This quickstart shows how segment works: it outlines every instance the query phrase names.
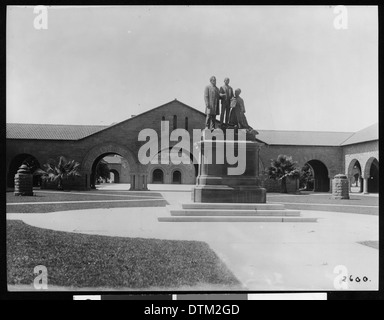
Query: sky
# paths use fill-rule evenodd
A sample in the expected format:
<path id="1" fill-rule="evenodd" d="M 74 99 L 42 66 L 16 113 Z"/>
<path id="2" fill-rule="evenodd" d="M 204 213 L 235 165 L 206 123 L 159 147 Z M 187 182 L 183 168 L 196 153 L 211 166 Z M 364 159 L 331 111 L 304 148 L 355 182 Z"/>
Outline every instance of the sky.
<path id="1" fill-rule="evenodd" d="M 256 129 L 269 130 L 330 131 L 356 132 L 378 121 L 378 19 L 377 6 L 347 6 L 343 21 L 332 6 L 126 6 L 100 7 L 48 6 L 47 29 L 35 29 L 34 22 L 40 13 L 34 13 L 33 6 L 8 6 L 6 42 L 6 120 L 11 123 L 26 123 L 108 125 L 125 120 L 175 99 L 204 112 L 205 108 L 203 95 L 204 89 L 212 75 L 216 76 L 218 88 L 222 85 L 225 77 L 229 77 L 232 88 L 241 88 L 249 124 Z M 346 29 L 336 29 L 335 20 L 343 22 Z"/>

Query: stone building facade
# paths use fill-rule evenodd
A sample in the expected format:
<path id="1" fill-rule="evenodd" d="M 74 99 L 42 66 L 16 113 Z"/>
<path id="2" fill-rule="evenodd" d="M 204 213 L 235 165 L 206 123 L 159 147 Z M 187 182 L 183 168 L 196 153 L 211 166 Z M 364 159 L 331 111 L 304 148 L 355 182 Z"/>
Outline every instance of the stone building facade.
<path id="1" fill-rule="evenodd" d="M 179 141 L 169 141 L 167 135 L 175 129 L 186 129 L 190 136 L 190 145 L 193 145 L 193 129 L 202 129 L 205 121 L 205 114 L 175 99 L 168 103 L 116 124 L 109 126 L 38 125 L 32 124 L 7 124 L 6 166 L 7 186 L 12 188 L 14 175 L 23 161 L 32 158 L 40 167 L 50 159 L 56 159 L 61 156 L 80 162 L 81 177 L 67 181 L 71 189 L 85 190 L 95 186 L 95 169 L 98 162 L 114 155 L 122 156 L 122 163 L 110 163 L 110 167 L 119 183 L 131 183 L 131 190 L 146 190 L 148 184 L 157 183 L 194 184 L 197 176 L 197 164 L 141 164 L 138 159 L 139 150 L 148 140 L 139 141 L 139 134 L 144 129 L 148 129 L 159 138 L 152 145 L 159 153 L 173 148 Z M 378 178 L 378 124 L 358 132 L 306 132 L 259 130 L 258 138 L 267 144 L 261 148 L 259 162 L 261 174 L 270 164 L 271 160 L 282 154 L 292 156 L 300 167 L 308 163 L 314 172 L 315 191 L 330 192 L 331 180 L 336 174 L 345 173 L 352 182 L 357 172 L 362 182 L 362 192 L 377 192 Z M 269 191 L 277 191 L 277 182 L 269 181 L 261 177 Z M 288 183 L 289 192 L 297 190 L 298 185 L 296 181 Z M 194 160 L 193 149 L 188 152 L 183 152 L 182 156 Z M 165 144 L 163 140 L 168 140 L 169 145 Z"/>

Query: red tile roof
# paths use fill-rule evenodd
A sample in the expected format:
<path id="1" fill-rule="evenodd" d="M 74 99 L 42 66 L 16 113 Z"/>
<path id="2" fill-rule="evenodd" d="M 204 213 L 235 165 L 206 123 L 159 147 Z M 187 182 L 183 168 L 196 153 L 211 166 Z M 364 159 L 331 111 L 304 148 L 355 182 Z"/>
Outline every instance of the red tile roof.
<path id="1" fill-rule="evenodd" d="M 58 140 L 76 140 L 81 139 L 109 127 L 107 126 L 83 125 L 64 125 L 42 124 L 32 124 L 8 123 L 6 127 L 6 135 L 7 139 L 19 139 Z M 321 132 L 299 131 L 258 130 L 260 134 L 256 137 L 270 145 L 301 145 L 324 146 L 339 146 L 345 141 L 356 135 L 354 133 L 336 132 Z"/>
<path id="2" fill-rule="evenodd" d="M 77 140 L 83 138 L 106 128 L 108 126 L 88 125 L 67 125 L 45 124 L 33 124 L 11 123 L 6 123 L 6 139 L 27 139 L 50 140 Z"/>
<path id="3" fill-rule="evenodd" d="M 379 130 L 379 128 L 378 123 L 376 123 L 355 133 L 345 141 L 341 144 L 344 145 L 348 145 L 360 143 L 370 141 L 378 140 Z"/>
<path id="4" fill-rule="evenodd" d="M 319 146 L 340 146 L 343 141 L 344 141 L 354 134 L 351 132 L 331 132 L 309 131 L 287 131 L 265 130 L 258 130 L 260 134 L 256 137 L 270 145 L 286 145 Z"/>
<path id="5" fill-rule="evenodd" d="M 257 129 L 259 132 L 258 139 L 265 142 L 270 145 L 296 145 L 319 146 L 340 146 L 374 140 L 378 140 L 378 123 L 355 133 L 351 132 L 329 132 L 307 131 L 291 131 L 261 130 Z M 76 140 L 81 139 L 105 129 L 114 126 L 86 125 L 65 125 L 8 123 L 6 127 L 6 135 L 7 139 L 28 139 L 51 140 Z M 168 105 L 174 102 L 174 100 L 154 109 L 147 111 L 133 118 L 128 119 L 114 125 L 120 125 L 130 121 L 134 121 L 145 114 Z M 179 101 L 175 100 L 181 105 L 189 108 L 193 110 L 198 114 L 204 115 L 203 113 Z"/>

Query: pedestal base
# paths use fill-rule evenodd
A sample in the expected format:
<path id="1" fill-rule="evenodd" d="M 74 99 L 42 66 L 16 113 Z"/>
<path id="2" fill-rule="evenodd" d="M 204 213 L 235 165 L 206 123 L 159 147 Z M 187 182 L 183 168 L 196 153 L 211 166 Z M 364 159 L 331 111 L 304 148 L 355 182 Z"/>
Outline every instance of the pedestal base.
<path id="1" fill-rule="evenodd" d="M 262 188 L 258 186 L 237 186 L 215 185 L 198 185 L 192 189 L 192 202 L 211 203 L 266 203 L 266 189 Z"/>
<path id="2" fill-rule="evenodd" d="M 199 174 L 197 178 L 197 184 L 192 190 L 192 201 L 196 203 L 266 203 L 266 189 L 261 187 L 258 174 L 259 170 L 259 150 L 261 143 L 254 141 L 214 140 L 202 140 L 198 145 L 200 152 L 200 157 Z M 231 159 L 231 155 L 237 154 L 237 158 L 235 162 Z M 234 167 L 243 168 L 235 172 Z"/>

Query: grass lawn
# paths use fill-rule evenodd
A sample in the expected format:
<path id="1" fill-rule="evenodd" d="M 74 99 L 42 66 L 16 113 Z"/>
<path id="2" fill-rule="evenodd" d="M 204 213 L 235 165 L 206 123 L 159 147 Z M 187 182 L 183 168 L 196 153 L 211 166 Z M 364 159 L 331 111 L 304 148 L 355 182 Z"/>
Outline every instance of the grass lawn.
<path id="1" fill-rule="evenodd" d="M 122 193 L 90 191 L 77 193 L 65 192 L 35 191 L 35 196 L 16 196 L 12 193 L 8 192 L 6 195 L 7 206 L 6 207 L 7 213 L 45 213 L 61 211 L 90 209 L 97 208 L 139 207 L 164 207 L 169 203 L 162 197 L 160 193 L 146 193 L 128 192 Z M 101 200 L 106 202 L 102 202 L 64 203 L 41 204 L 38 202 L 82 201 L 99 201 Z M 111 200 L 115 202 L 107 202 Z"/>
<path id="2" fill-rule="evenodd" d="M 304 193 L 298 195 L 292 194 L 279 194 L 275 193 L 267 194 L 267 202 L 272 203 L 278 202 L 279 203 L 284 203 L 287 209 L 310 210 L 314 210 L 338 212 L 353 213 L 363 214 L 378 215 L 379 196 L 366 196 L 359 194 L 350 193 L 350 199 L 344 199 L 342 200 L 332 199 L 332 193 Z"/>
<path id="3" fill-rule="evenodd" d="M 34 196 L 16 196 L 12 193 L 7 193 L 7 203 L 37 202 L 65 201 L 104 200 L 113 200 L 136 199 L 155 199 L 163 199 L 160 193 L 143 194 L 133 193 L 118 193 L 107 191 L 103 192 L 93 191 L 72 192 L 60 191 L 46 191 L 34 190 Z"/>
<path id="4" fill-rule="evenodd" d="M 195 286 L 214 285 L 239 287 L 240 283 L 205 242 L 193 241 L 178 241 L 132 238 L 113 237 L 94 235 L 88 235 L 48 230 L 30 226 L 21 221 L 15 220 L 7 220 L 7 270 L 8 284 L 16 284 L 32 285 L 35 276 L 33 272 L 35 266 L 44 265 L 48 271 L 48 285 L 62 286 L 79 288 L 88 287 L 129 288 L 136 289 L 157 288 L 162 289 Z"/>
<path id="5" fill-rule="evenodd" d="M 289 202 L 306 203 L 331 204 L 335 204 L 340 205 L 340 204 L 351 205 L 357 205 L 362 206 L 366 205 L 371 206 L 378 206 L 379 202 L 379 197 L 366 196 L 350 193 L 350 199 L 336 200 L 338 199 L 332 199 L 332 193 L 309 193 L 301 192 L 303 193 L 298 195 L 292 194 L 281 194 L 275 193 L 267 194 L 268 200 L 273 201 Z"/>

